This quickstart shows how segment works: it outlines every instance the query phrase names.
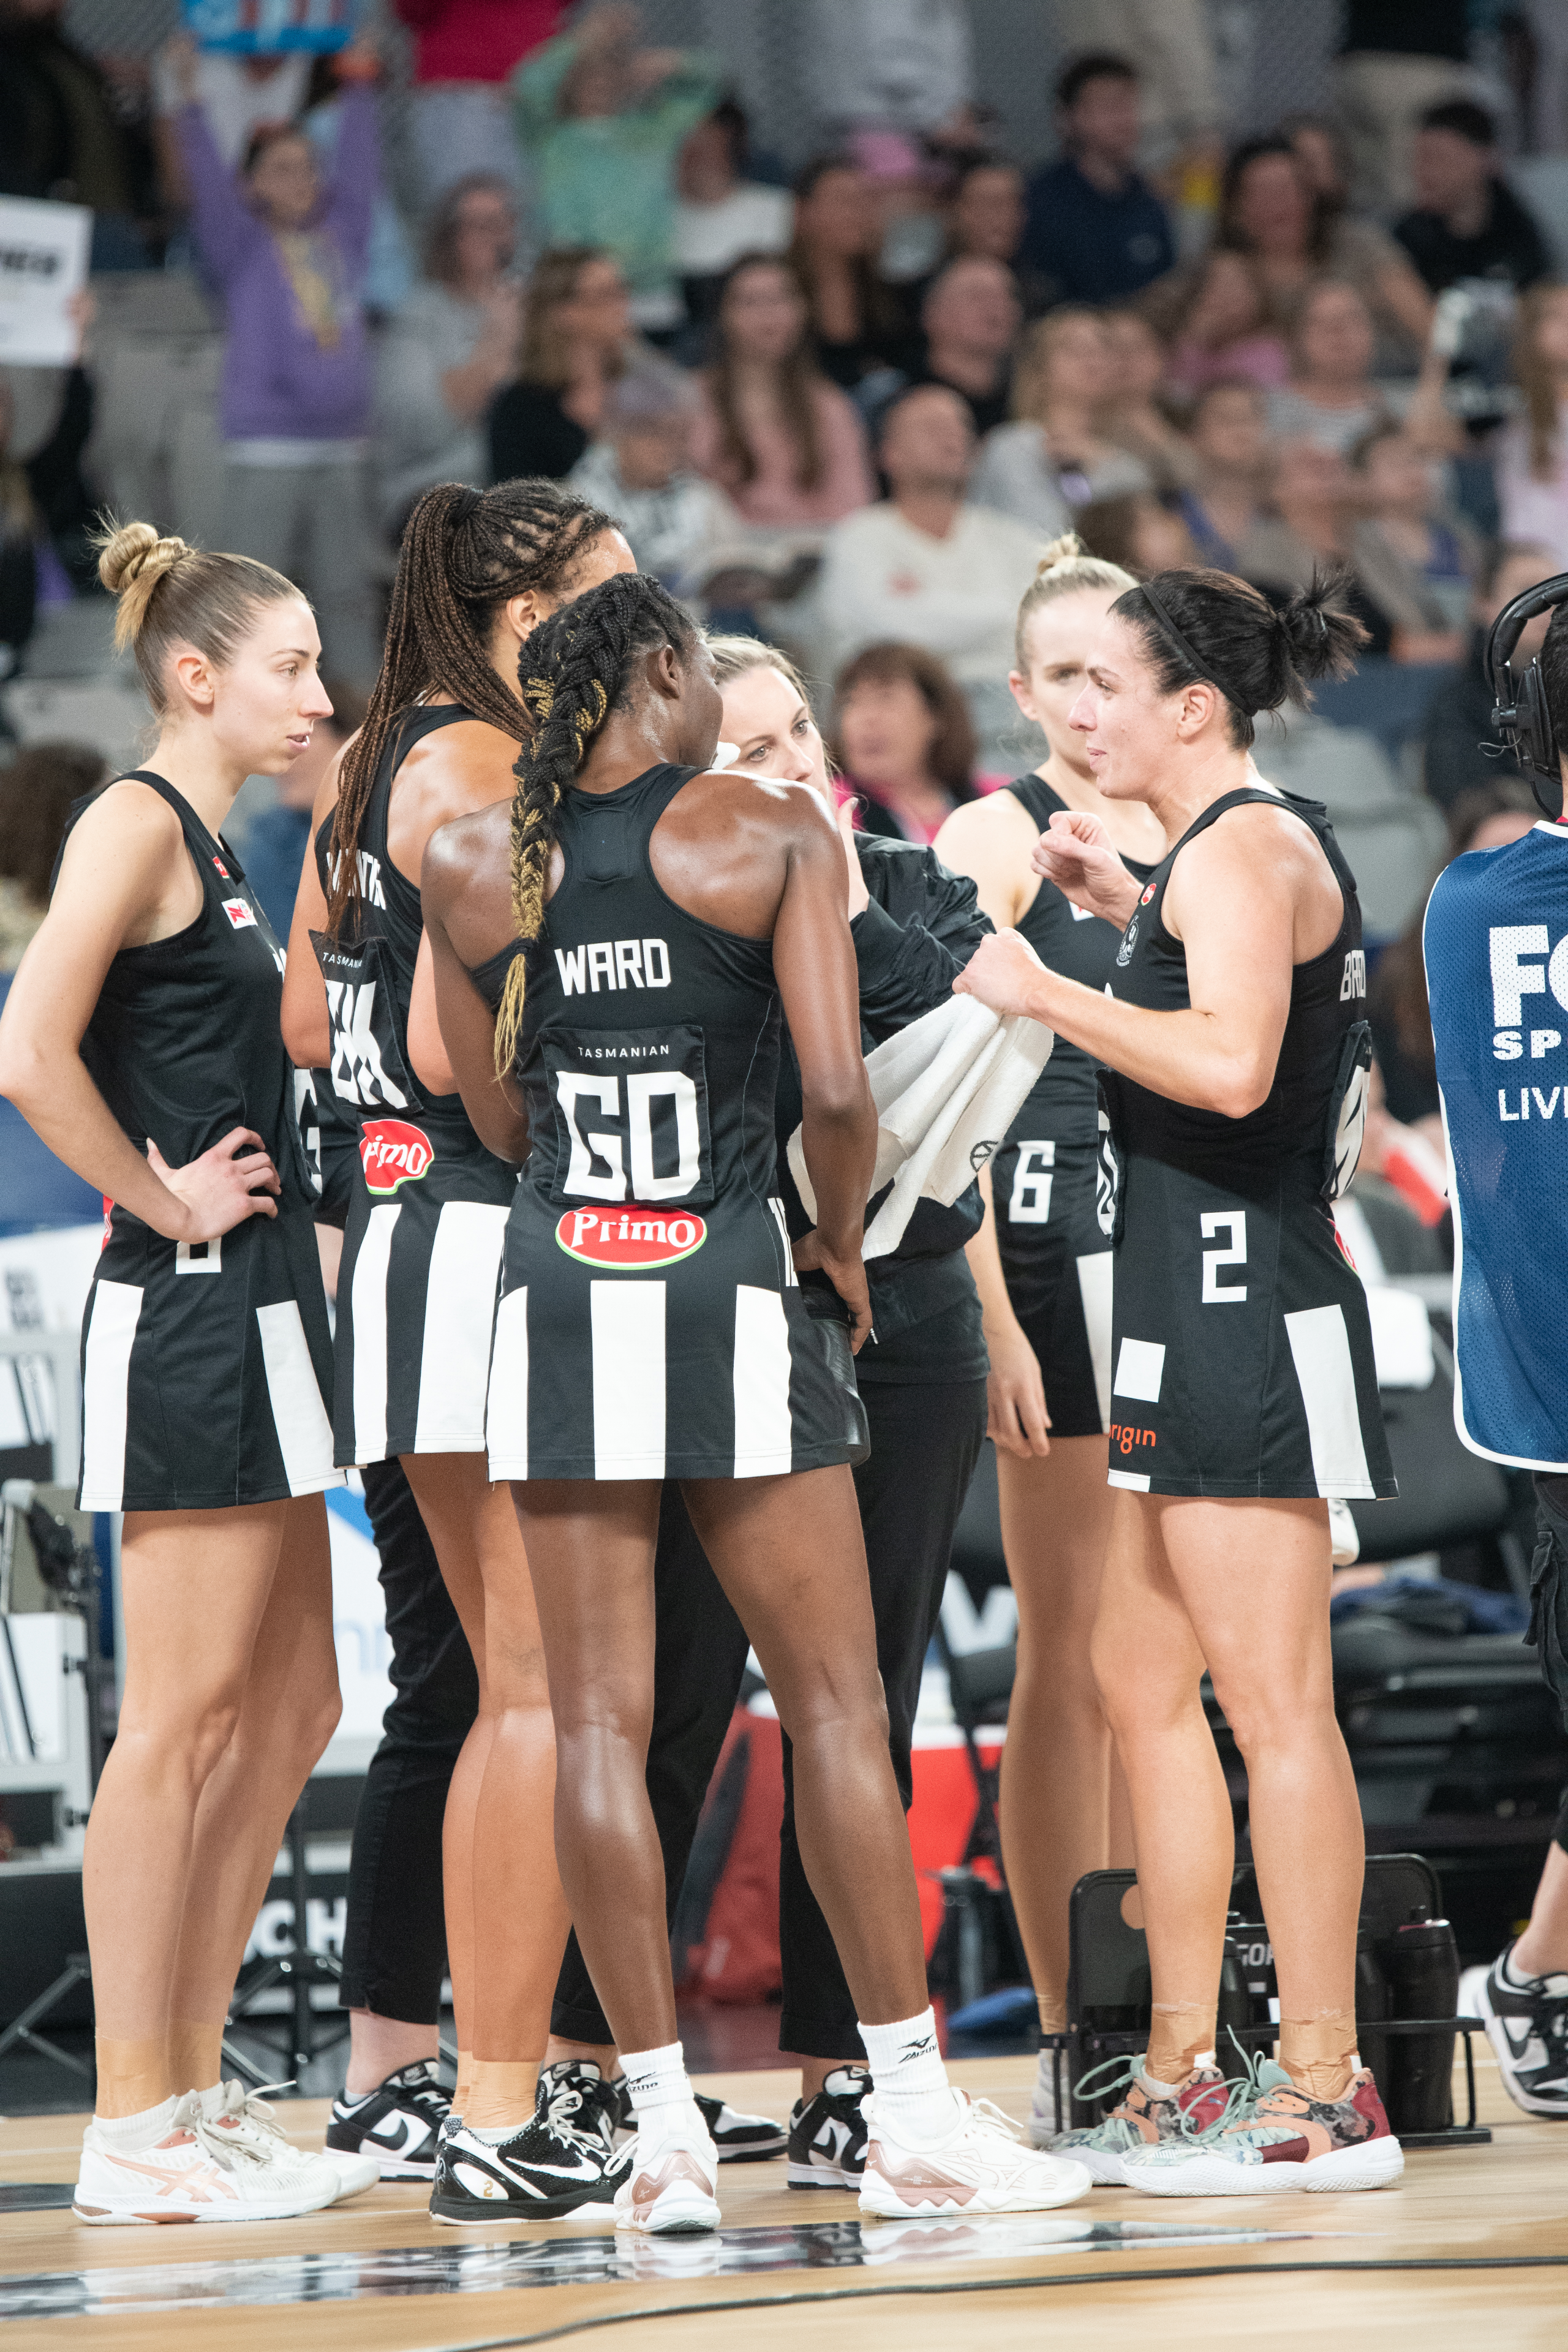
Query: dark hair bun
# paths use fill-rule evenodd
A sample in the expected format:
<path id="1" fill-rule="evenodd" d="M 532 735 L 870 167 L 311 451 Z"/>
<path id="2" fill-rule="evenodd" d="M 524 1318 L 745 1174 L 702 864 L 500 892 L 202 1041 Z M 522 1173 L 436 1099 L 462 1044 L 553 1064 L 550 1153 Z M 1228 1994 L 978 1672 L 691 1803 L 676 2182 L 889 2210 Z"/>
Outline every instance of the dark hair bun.
<path id="1" fill-rule="evenodd" d="M 1254 714 L 1309 703 L 1308 681 L 1346 673 L 1368 635 L 1358 620 L 1334 602 L 1348 587 L 1350 575 L 1342 566 L 1315 572 L 1310 586 L 1278 604 L 1238 577 L 1212 569 L 1194 567 L 1167 570 L 1121 596 L 1110 609 L 1138 629 L 1161 692 L 1168 694 L 1204 678 L 1218 686 L 1229 704 L 1231 741 L 1241 749 L 1255 740 Z"/>
<path id="2" fill-rule="evenodd" d="M 1357 651 L 1369 640 L 1366 627 L 1337 601 L 1344 596 L 1352 583 L 1349 570 L 1343 565 L 1315 572 L 1309 587 L 1293 594 L 1279 610 L 1279 625 L 1286 642 L 1290 667 L 1300 680 L 1343 677 L 1353 667 Z"/>

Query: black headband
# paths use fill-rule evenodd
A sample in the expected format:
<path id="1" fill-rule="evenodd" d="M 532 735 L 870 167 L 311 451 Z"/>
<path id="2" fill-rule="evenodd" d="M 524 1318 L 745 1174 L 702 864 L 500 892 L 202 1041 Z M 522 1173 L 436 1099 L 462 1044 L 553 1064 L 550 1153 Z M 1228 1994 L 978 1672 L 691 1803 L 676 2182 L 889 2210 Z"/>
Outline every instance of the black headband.
<path id="1" fill-rule="evenodd" d="M 1216 675 L 1213 665 L 1199 656 L 1148 583 L 1140 583 L 1140 588 L 1164 635 L 1198 673 L 1201 680 L 1214 686 L 1237 708 L 1250 718 L 1252 711 L 1246 699 Z"/>

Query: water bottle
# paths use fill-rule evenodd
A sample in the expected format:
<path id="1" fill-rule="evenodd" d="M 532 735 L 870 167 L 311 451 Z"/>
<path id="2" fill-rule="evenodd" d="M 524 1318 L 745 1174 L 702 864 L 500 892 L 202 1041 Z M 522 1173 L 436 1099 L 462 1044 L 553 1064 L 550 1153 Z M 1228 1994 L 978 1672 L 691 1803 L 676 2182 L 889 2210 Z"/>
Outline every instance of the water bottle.
<path id="1" fill-rule="evenodd" d="M 1456 1939 L 1447 1919 L 1411 1922 L 1383 1941 L 1379 1956 L 1389 1984 L 1394 2019 L 1451 2020 L 1458 2015 L 1460 1969 Z M 1389 2088 L 1385 2103 L 1395 2136 L 1442 2132 L 1452 2121 L 1451 2081 L 1456 2036 L 1452 2027 L 1424 2034 L 1390 2036 L 1387 2042 Z"/>
<path id="2" fill-rule="evenodd" d="M 1375 2022 L 1387 2020 L 1392 2014 L 1392 1989 L 1377 1957 L 1375 1937 L 1364 1926 L 1358 1929 L 1355 1977 L 1355 2014 L 1358 2021 Z M 1371 2069 L 1386 2109 L 1389 2105 L 1391 2095 L 1390 2063 L 1395 2038 L 1374 2033 L 1364 2038 L 1362 2053 Z"/>
<path id="3" fill-rule="evenodd" d="M 1216 2011 L 1215 2040 L 1216 2062 L 1221 2072 L 1233 2079 L 1240 2074 L 1243 2053 L 1249 2054 L 1249 2046 L 1244 2038 L 1238 2042 L 1231 2037 L 1231 2027 L 1242 2037 L 1251 2021 L 1251 2001 L 1240 1951 L 1233 1935 L 1227 1930 L 1224 1941 Z"/>

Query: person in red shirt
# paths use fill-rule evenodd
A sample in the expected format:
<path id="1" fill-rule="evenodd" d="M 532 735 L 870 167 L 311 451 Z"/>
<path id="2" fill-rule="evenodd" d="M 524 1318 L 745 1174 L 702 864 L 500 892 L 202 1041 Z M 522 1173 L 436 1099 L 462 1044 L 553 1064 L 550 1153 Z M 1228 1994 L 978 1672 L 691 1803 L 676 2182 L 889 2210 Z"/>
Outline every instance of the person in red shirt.
<path id="1" fill-rule="evenodd" d="M 429 205 L 458 178 L 479 171 L 500 173 L 521 192 L 519 152 L 506 101 L 506 86 L 516 64 L 560 30 L 565 0 L 395 0 L 395 13 L 415 37 L 412 122 L 425 204 Z"/>

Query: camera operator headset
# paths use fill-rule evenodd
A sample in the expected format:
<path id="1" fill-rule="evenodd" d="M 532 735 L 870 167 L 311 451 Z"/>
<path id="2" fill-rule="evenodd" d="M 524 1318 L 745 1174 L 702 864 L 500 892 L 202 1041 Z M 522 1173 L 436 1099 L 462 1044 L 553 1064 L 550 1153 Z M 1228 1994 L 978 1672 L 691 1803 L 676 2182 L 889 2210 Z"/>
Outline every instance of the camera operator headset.
<path id="1" fill-rule="evenodd" d="M 1437 879 L 1425 918 L 1423 942 L 1449 1170 L 1455 1239 L 1455 1424 L 1465 1446 L 1493 1462 L 1535 1471 L 1541 1525 L 1532 1575 L 1532 1640 L 1539 1643 L 1542 1672 L 1568 1718 L 1568 826 L 1563 816 L 1568 721 L 1568 572 L 1539 583 L 1505 607 L 1491 629 L 1485 659 L 1496 702 L 1494 724 L 1530 782 L 1544 816 L 1514 844 L 1456 858 Z M 1541 652 L 1517 675 L 1510 660 L 1531 619 L 1552 613 Z"/>

